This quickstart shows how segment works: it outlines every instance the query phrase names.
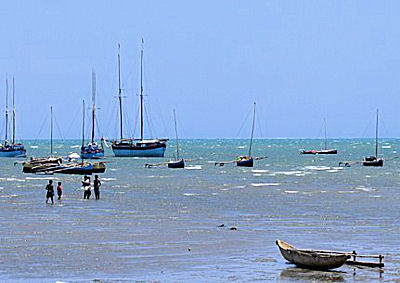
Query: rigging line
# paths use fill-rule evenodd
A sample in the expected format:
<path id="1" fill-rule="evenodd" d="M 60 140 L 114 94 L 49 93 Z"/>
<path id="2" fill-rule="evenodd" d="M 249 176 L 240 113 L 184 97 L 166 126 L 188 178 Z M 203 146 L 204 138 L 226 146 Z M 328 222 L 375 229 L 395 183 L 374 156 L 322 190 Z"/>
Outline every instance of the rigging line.
<path id="1" fill-rule="evenodd" d="M 144 106 L 144 110 L 147 122 L 148 122 L 148 130 L 150 134 L 150 137 L 153 138 L 154 138 L 152 131 L 153 124 L 152 123 L 150 119 L 149 120 L 148 108 L 145 104 Z"/>
<path id="2" fill-rule="evenodd" d="M 95 119 L 97 127 L 94 128 L 96 128 L 98 137 L 102 138 L 103 136 L 101 133 L 99 125 L 99 121 L 97 116 L 96 115 Z"/>
<path id="3" fill-rule="evenodd" d="M 133 136 L 134 137 L 136 133 L 138 122 L 139 124 L 139 112 L 140 106 L 138 103 L 137 107 L 136 116 L 134 121 Z M 140 136 L 140 134 L 137 135 Z"/>
<path id="4" fill-rule="evenodd" d="M 76 127 L 76 125 L 74 125 L 76 120 L 78 116 L 78 112 L 82 111 L 80 110 L 82 109 L 77 108 L 75 114 L 74 114 L 72 122 L 70 124 L 69 128 L 67 130 L 66 135 L 68 136 L 71 132 L 73 126 Z"/>
<path id="5" fill-rule="evenodd" d="M 114 119 L 107 119 L 107 123 L 104 128 L 103 128 L 110 137 L 115 137 L 116 129 L 118 129 L 118 111 L 114 111 L 117 109 L 117 100 L 114 100 L 114 103 L 112 109 L 111 107 L 110 115 L 105 116 L 108 117 L 114 117 L 114 115 L 116 115 Z M 112 122 L 114 122 L 114 125 L 110 131 L 110 129 L 112 125 Z M 113 130 L 115 131 L 112 131 Z"/>
<path id="6" fill-rule="evenodd" d="M 65 140 L 61 131 L 61 128 L 60 128 L 56 118 L 54 114 L 53 117 L 56 127 L 59 132 L 61 137 L 61 140 L 64 144 Z"/>
<path id="7" fill-rule="evenodd" d="M 363 132 L 362 137 L 362 138 L 366 138 L 367 136 L 367 131 L 371 129 L 375 129 L 375 125 L 376 124 L 371 122 L 373 121 L 375 122 L 375 116 L 373 115 L 367 119 L 367 123 Z M 374 134 L 369 137 L 369 138 L 371 137 L 375 137 L 375 134 Z M 374 125 L 374 127 L 371 126 Z"/>
<path id="8" fill-rule="evenodd" d="M 124 111 L 123 115 L 124 117 L 125 133 L 127 134 L 127 138 L 131 138 L 132 136 L 131 128 L 130 125 L 129 112 L 127 108 L 127 103 L 126 103 L 123 105 Z"/>
<path id="9" fill-rule="evenodd" d="M 37 135 L 33 143 L 33 144 L 37 144 L 37 142 L 41 133 L 43 129 L 45 124 L 47 124 L 48 114 L 49 116 L 48 112 L 45 116 L 41 126 Z"/>
<path id="10" fill-rule="evenodd" d="M 236 135 L 235 138 L 238 138 L 240 133 L 241 133 L 245 124 L 247 124 L 247 120 L 248 120 L 250 115 L 252 111 L 252 107 L 251 107 L 248 112 L 246 116 L 244 121 L 243 122 Z"/>
<path id="11" fill-rule="evenodd" d="M 258 128 L 260 135 L 261 138 L 265 137 L 263 136 L 260 117 L 262 115 L 256 115 L 256 117 Z M 257 105 L 258 109 L 258 113 L 265 113 L 261 111 L 263 110 L 258 106 Z"/>

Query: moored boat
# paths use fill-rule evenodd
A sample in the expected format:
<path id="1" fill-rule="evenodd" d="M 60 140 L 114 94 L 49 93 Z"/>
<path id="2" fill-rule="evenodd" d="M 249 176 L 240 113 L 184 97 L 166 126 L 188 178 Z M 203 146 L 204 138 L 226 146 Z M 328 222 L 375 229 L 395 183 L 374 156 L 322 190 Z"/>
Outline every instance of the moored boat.
<path id="1" fill-rule="evenodd" d="M 96 119 L 95 112 L 96 108 L 95 104 L 96 84 L 96 75 L 93 70 L 92 75 L 92 93 L 91 126 L 91 140 L 88 144 L 84 144 L 84 135 L 83 137 L 83 141 L 82 143 L 80 155 L 81 159 L 99 159 L 104 157 L 104 149 L 103 144 L 102 142 L 100 147 L 95 140 L 95 123 Z M 85 117 L 84 112 L 83 115 L 83 122 L 84 124 Z"/>
<path id="2" fill-rule="evenodd" d="M 166 149 L 166 144 L 169 139 L 144 139 L 144 104 L 143 81 L 143 41 L 142 39 L 141 62 L 141 66 L 140 73 L 141 71 L 140 82 L 141 86 L 140 93 L 140 139 L 129 139 L 123 138 L 123 128 L 122 99 L 120 54 L 118 49 L 118 68 L 119 88 L 118 95 L 119 103 L 120 125 L 120 139 L 112 141 L 112 149 L 116 157 L 163 157 Z"/>
<path id="3" fill-rule="evenodd" d="M 0 157 L 26 157 L 26 149 L 22 143 L 15 143 L 16 120 L 15 117 L 15 81 L 13 76 L 12 100 L 13 104 L 12 115 L 13 120 L 12 121 L 13 126 L 12 131 L 13 129 L 12 136 L 12 140 L 10 143 L 8 140 L 8 114 L 9 116 L 8 107 L 8 81 L 6 78 L 6 100 L 5 123 L 5 136 L 4 143 L 0 145 Z"/>
<path id="4" fill-rule="evenodd" d="M 307 250 L 298 249 L 291 245 L 281 240 L 277 240 L 276 242 L 283 257 L 289 262 L 294 264 L 299 267 L 318 270 L 329 270 L 337 268 L 343 265 L 350 257 L 350 255 L 342 253 L 326 252 Z"/>
<path id="5" fill-rule="evenodd" d="M 251 156 L 252 146 L 254 130 L 255 122 L 255 118 L 256 104 L 254 101 L 253 110 L 253 117 L 251 134 L 249 150 L 249 152 L 248 156 L 239 156 L 236 161 L 236 165 L 240 167 L 253 167 L 253 159 Z"/>
<path id="6" fill-rule="evenodd" d="M 308 155 L 325 155 L 336 154 L 339 152 L 335 149 L 328 149 L 327 146 L 327 130 L 326 121 L 324 118 L 324 148 L 320 150 L 304 150 L 300 152 L 301 154 Z"/>
<path id="7" fill-rule="evenodd" d="M 376 128 L 375 147 L 375 156 L 370 156 L 366 157 L 362 160 L 362 164 L 363 166 L 372 167 L 383 167 L 384 159 L 378 157 L 378 129 L 379 115 L 379 111 L 377 108 L 376 113 Z"/>

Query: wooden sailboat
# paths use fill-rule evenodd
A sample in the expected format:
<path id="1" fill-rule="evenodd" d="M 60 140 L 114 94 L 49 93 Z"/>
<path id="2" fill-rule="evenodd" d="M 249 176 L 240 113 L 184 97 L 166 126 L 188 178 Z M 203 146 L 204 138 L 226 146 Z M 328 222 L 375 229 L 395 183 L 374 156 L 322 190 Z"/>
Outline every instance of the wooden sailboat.
<path id="1" fill-rule="evenodd" d="M 91 142 L 86 145 L 84 143 L 84 136 L 83 138 L 83 142 L 81 147 L 81 151 L 80 155 L 82 159 L 96 159 L 103 158 L 104 156 L 104 151 L 103 144 L 100 146 L 97 144 L 94 138 L 95 134 L 95 122 L 96 118 L 95 113 L 96 108 L 95 106 L 96 84 L 96 75 L 94 71 L 92 71 L 92 106 L 91 113 L 92 118 L 91 133 Z M 82 118 L 85 119 L 85 117 Z"/>
<path id="2" fill-rule="evenodd" d="M 324 148 L 320 150 L 304 150 L 300 153 L 303 154 L 337 154 L 337 150 L 335 149 L 328 149 L 327 144 L 327 128 L 326 121 L 324 118 Z"/>
<path id="3" fill-rule="evenodd" d="M 177 127 L 176 118 L 175 109 L 173 110 L 174 120 L 175 129 L 176 143 L 176 160 L 168 162 L 168 168 L 183 168 L 185 167 L 185 163 L 183 157 L 181 160 L 179 157 L 179 147 L 178 138 Z"/>
<path id="4" fill-rule="evenodd" d="M 12 126 L 13 124 L 12 131 L 13 129 L 12 135 L 12 139 L 11 144 L 8 140 L 8 119 L 9 115 L 8 106 L 8 81 L 6 78 L 6 102 L 5 123 L 5 136 L 4 143 L 0 145 L 0 157 L 26 157 L 26 150 L 23 144 L 19 143 L 15 143 L 16 122 L 15 113 L 15 80 L 13 76 L 12 91 Z"/>
<path id="5" fill-rule="evenodd" d="M 118 93 L 120 114 L 120 140 L 113 141 L 112 146 L 113 151 L 115 156 L 120 157 L 163 157 L 166 149 L 166 143 L 169 139 L 149 139 L 151 140 L 144 139 L 144 104 L 143 81 L 143 40 L 142 38 L 141 61 L 141 77 L 140 81 L 141 85 L 140 94 L 140 139 L 124 139 L 123 136 L 122 103 L 121 76 L 120 59 L 120 53 L 118 50 L 118 62 L 119 84 L 119 89 Z M 117 49 L 120 50 L 120 45 Z"/>
<path id="6" fill-rule="evenodd" d="M 377 108 L 376 115 L 376 128 L 375 147 L 375 156 L 369 156 L 364 158 L 362 162 L 363 167 L 364 166 L 377 167 L 382 167 L 384 162 L 383 158 L 378 158 L 378 129 L 379 115 L 379 111 Z"/>

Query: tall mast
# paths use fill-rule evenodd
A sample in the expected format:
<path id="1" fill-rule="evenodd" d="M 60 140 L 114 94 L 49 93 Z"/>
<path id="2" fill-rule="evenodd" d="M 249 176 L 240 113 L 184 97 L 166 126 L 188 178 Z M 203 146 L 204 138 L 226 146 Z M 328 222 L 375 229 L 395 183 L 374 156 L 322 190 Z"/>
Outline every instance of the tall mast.
<path id="1" fill-rule="evenodd" d="M 85 102 L 83 99 L 83 107 L 82 111 L 83 109 L 82 115 L 83 115 L 82 119 L 83 117 L 82 124 L 82 147 L 84 147 L 84 140 L 85 130 L 84 132 L 85 126 Z"/>
<path id="2" fill-rule="evenodd" d="M 96 85 L 96 75 L 94 71 L 92 71 L 92 128 L 91 137 L 91 141 L 92 145 L 94 143 L 95 125 L 95 103 Z"/>
<path id="3" fill-rule="evenodd" d="M 7 141 L 8 137 L 8 113 L 9 115 L 8 110 L 8 80 L 6 76 L 6 107 L 5 118 L 6 122 L 5 129 L 5 141 Z"/>
<path id="4" fill-rule="evenodd" d="M 178 161 L 179 159 L 179 151 L 178 136 L 177 128 L 176 117 L 175 109 L 173 109 L 174 121 L 175 128 L 176 144 L 176 155 Z"/>
<path id="5" fill-rule="evenodd" d="M 118 44 L 118 75 L 119 87 L 118 94 L 120 113 L 120 135 L 121 141 L 123 138 L 123 123 L 122 116 L 123 118 L 122 107 L 122 97 L 121 80 L 121 72 L 120 55 L 120 44 Z"/>
<path id="6" fill-rule="evenodd" d="M 16 143 L 15 142 L 15 131 L 16 127 L 15 116 L 15 80 L 13 76 L 13 83 L 12 88 L 13 86 L 12 96 L 13 94 L 12 98 L 13 116 L 13 127 L 12 140 L 12 144 Z"/>
<path id="7" fill-rule="evenodd" d="M 375 155 L 377 159 L 378 156 L 378 123 L 379 111 L 377 108 L 376 115 L 376 146 L 375 153 L 376 151 Z"/>
<path id="8" fill-rule="evenodd" d="M 249 151 L 249 157 L 251 157 L 252 144 L 253 140 L 254 129 L 255 123 L 255 116 L 256 106 L 256 102 L 254 102 L 253 115 L 252 129 L 251 134 L 250 144 Z"/>
<path id="9" fill-rule="evenodd" d="M 143 52 L 144 42 L 142 37 L 142 41 L 141 58 L 141 69 L 140 71 L 141 75 L 140 80 L 141 84 L 140 101 L 140 114 L 141 112 L 140 119 L 140 132 L 141 140 L 143 140 Z"/>
<path id="10" fill-rule="evenodd" d="M 324 138 L 325 136 L 324 143 L 324 148 L 326 151 L 327 147 L 327 127 L 326 120 L 324 117 Z"/>
<path id="11" fill-rule="evenodd" d="M 52 106 L 50 107 L 51 113 L 51 121 L 50 125 L 51 123 L 50 140 L 50 155 L 52 158 L 53 154 L 53 108 Z"/>

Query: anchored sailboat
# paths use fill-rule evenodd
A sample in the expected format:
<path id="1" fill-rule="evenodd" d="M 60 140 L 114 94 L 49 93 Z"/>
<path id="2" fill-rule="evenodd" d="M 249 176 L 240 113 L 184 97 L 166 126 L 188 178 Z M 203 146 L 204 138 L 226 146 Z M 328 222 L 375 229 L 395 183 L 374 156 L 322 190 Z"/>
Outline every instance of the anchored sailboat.
<path id="1" fill-rule="evenodd" d="M 327 124 L 325 118 L 324 121 L 324 148 L 321 150 L 304 150 L 300 153 L 303 154 L 337 154 L 337 150 L 335 149 L 328 149 L 327 146 Z"/>
<path id="2" fill-rule="evenodd" d="M 378 158 L 378 129 L 379 115 L 379 111 L 377 108 L 376 113 L 376 128 L 375 147 L 375 156 L 371 156 L 365 157 L 363 161 L 362 160 L 362 165 L 365 166 L 378 167 L 382 167 L 383 165 L 384 159 L 382 158 Z"/>
<path id="3" fill-rule="evenodd" d="M 80 155 L 82 159 L 98 159 L 104 157 L 104 151 L 103 144 L 100 146 L 97 144 L 94 138 L 95 134 L 95 122 L 96 118 L 95 113 L 96 107 L 95 107 L 96 85 L 96 75 L 94 71 L 92 73 L 92 106 L 91 113 L 92 118 L 91 133 L 91 142 L 86 145 L 84 143 L 84 135 L 83 138 Z M 83 116 L 83 124 L 84 122 L 85 116 Z"/>
<path id="4" fill-rule="evenodd" d="M 5 123 L 5 136 L 4 143 L 0 147 L 0 157 L 26 157 L 26 150 L 23 144 L 19 143 L 15 143 L 16 122 L 15 113 L 15 80 L 13 76 L 12 93 L 12 125 L 13 123 L 12 131 L 13 129 L 12 135 L 12 139 L 11 144 L 8 140 L 8 118 L 9 114 L 8 105 L 8 81 L 6 78 L 6 102 Z"/>
<path id="5" fill-rule="evenodd" d="M 169 139 L 154 139 L 148 140 L 144 139 L 144 103 L 143 80 L 143 41 L 142 39 L 141 60 L 141 77 L 140 81 L 141 85 L 140 94 L 140 139 L 123 139 L 123 126 L 122 103 L 121 75 L 120 52 L 120 46 L 118 46 L 118 64 L 119 84 L 118 97 L 119 101 L 120 117 L 120 140 L 113 141 L 112 146 L 113 151 L 115 156 L 120 157 L 163 157 L 166 149 L 166 143 Z"/>
<path id="6" fill-rule="evenodd" d="M 254 130 L 255 122 L 256 107 L 256 103 L 254 101 L 253 108 L 253 117 L 251 135 L 250 139 L 249 152 L 247 156 L 245 155 L 238 156 L 236 160 L 235 161 L 231 161 L 215 162 L 215 165 L 223 166 L 228 163 L 236 163 L 237 166 L 244 167 L 253 167 L 254 161 L 255 160 L 261 160 L 267 158 L 266 156 L 253 158 L 251 154 L 252 152 L 252 147 Z"/>
<path id="7" fill-rule="evenodd" d="M 179 149 L 178 136 L 176 118 L 175 109 L 173 110 L 174 120 L 175 129 L 176 143 L 176 160 L 168 162 L 168 168 L 183 168 L 185 167 L 185 163 L 183 157 L 181 160 L 179 157 Z"/>

